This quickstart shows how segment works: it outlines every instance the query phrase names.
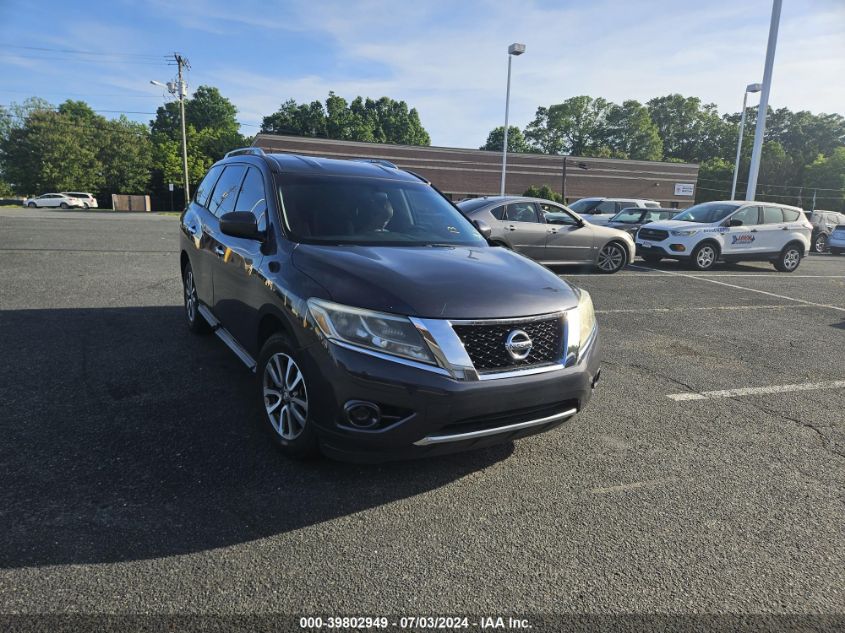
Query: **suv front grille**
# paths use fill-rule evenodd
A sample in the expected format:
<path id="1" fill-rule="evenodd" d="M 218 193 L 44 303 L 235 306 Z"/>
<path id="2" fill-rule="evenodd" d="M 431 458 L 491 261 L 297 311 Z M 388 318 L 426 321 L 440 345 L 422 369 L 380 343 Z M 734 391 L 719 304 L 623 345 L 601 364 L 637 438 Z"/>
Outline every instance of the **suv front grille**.
<path id="1" fill-rule="evenodd" d="M 563 357 L 563 317 L 557 316 L 546 319 L 529 321 L 517 321 L 506 323 L 474 324 L 454 324 L 453 328 L 463 344 L 478 373 L 510 370 L 557 362 Z M 532 349 L 525 359 L 517 360 L 512 357 L 505 346 L 508 335 L 515 330 L 523 330 L 532 340 Z"/>
<path id="2" fill-rule="evenodd" d="M 646 240 L 655 241 L 661 241 L 666 239 L 669 235 L 668 231 L 648 228 L 644 227 L 639 230 L 638 234 L 638 238 Z"/>

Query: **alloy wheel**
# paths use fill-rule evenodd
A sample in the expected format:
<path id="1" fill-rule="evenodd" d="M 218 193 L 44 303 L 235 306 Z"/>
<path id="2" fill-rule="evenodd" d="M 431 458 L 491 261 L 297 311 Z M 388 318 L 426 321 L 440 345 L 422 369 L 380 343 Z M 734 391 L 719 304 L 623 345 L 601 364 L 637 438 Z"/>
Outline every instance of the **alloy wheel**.
<path id="1" fill-rule="evenodd" d="M 599 269 L 608 272 L 613 272 L 619 269 L 624 263 L 625 256 L 620 247 L 614 244 L 607 244 L 599 252 L 597 260 L 597 265 Z"/>
<path id="2" fill-rule="evenodd" d="M 715 257 L 715 252 L 712 246 L 706 245 L 699 250 L 696 256 L 696 261 L 699 267 L 703 269 L 709 268 L 714 263 Z"/>
<path id="3" fill-rule="evenodd" d="M 823 234 L 819 234 L 816 239 L 815 244 L 815 251 L 818 253 L 824 253 L 827 249 L 827 236 Z"/>
<path id="4" fill-rule="evenodd" d="M 263 392 L 265 409 L 271 424 L 276 432 L 285 440 L 294 440 L 304 431 L 308 414 L 308 399 L 304 376 L 295 361 L 289 356 L 283 353 L 276 353 L 268 361 L 265 366 L 262 379 Z"/>
<path id="5" fill-rule="evenodd" d="M 791 271 L 795 269 L 799 265 L 800 261 L 800 252 L 796 249 L 792 248 L 787 251 L 784 255 L 783 260 L 783 265 L 786 270 Z"/>
<path id="6" fill-rule="evenodd" d="M 196 317 L 197 305 L 198 304 L 196 289 L 193 280 L 192 270 L 189 269 L 186 274 L 184 286 L 186 314 L 189 322 L 193 323 Z"/>

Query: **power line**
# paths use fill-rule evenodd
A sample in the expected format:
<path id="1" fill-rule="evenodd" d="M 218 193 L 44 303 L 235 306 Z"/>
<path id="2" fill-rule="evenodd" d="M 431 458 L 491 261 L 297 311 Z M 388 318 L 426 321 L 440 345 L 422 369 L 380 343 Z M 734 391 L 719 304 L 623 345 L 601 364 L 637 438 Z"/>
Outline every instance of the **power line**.
<path id="1" fill-rule="evenodd" d="M 148 54 L 128 53 L 122 52 L 118 53 L 106 52 L 86 51 L 75 49 L 67 49 L 44 47 L 19 45 L 5 44 L 0 44 L 0 48 L 8 48 L 37 51 L 52 52 L 83 55 L 122 57 L 145 58 L 158 60 L 167 57 L 162 55 Z"/>

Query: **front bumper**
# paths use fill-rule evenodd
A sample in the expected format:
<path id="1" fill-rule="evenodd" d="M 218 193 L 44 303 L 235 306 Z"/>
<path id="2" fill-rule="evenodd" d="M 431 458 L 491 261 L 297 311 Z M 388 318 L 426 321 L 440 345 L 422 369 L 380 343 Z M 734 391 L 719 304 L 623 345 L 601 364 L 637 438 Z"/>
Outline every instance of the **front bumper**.
<path id="1" fill-rule="evenodd" d="M 690 257 L 691 251 L 687 246 L 687 251 L 681 252 L 670 250 L 669 245 L 655 244 L 645 245 L 637 241 L 636 246 L 636 254 L 639 256 L 654 255 L 658 255 L 662 257 L 676 259 L 685 259 Z"/>
<path id="2" fill-rule="evenodd" d="M 575 365 L 546 372 L 491 380 L 465 381 L 378 358 L 323 341 L 301 350 L 306 373 L 316 385 L 321 397 L 310 404 L 319 433 L 323 452 L 331 457 L 348 461 L 374 462 L 430 456 L 485 447 L 542 432 L 560 425 L 587 405 L 600 373 L 600 341 L 598 331 Z M 343 405 L 352 400 L 376 403 L 382 410 L 396 414 L 398 420 L 376 430 L 355 429 L 346 421 Z"/>

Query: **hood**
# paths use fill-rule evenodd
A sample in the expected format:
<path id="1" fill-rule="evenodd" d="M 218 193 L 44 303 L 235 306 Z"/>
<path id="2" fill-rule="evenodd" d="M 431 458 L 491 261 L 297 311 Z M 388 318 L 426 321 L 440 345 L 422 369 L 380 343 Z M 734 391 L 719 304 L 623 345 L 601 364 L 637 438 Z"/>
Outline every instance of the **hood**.
<path id="1" fill-rule="evenodd" d="M 546 268 L 511 251 L 498 247 L 451 247 L 330 246 L 301 244 L 293 251 L 292 262 L 297 268 L 329 291 L 331 301 L 351 306 L 423 318 L 481 319 L 530 316 L 576 307 L 578 299 L 572 287 Z"/>
<path id="2" fill-rule="evenodd" d="M 686 221 L 670 220 L 664 221 L 656 221 L 643 226 L 644 228 L 666 230 L 674 230 L 694 228 L 695 229 L 703 229 L 716 227 L 720 225 L 720 222 L 714 223 L 703 223 Z"/>

